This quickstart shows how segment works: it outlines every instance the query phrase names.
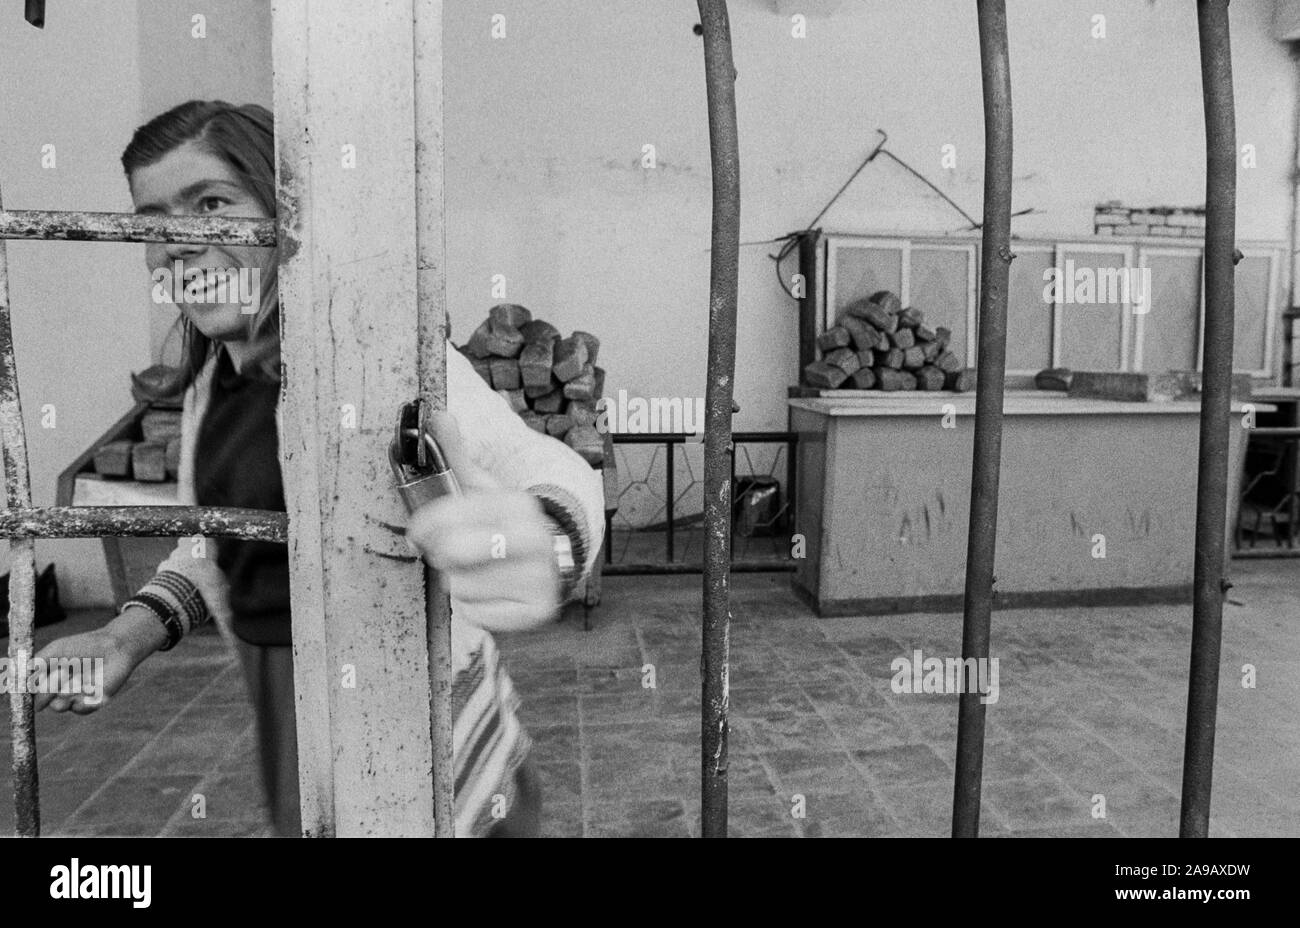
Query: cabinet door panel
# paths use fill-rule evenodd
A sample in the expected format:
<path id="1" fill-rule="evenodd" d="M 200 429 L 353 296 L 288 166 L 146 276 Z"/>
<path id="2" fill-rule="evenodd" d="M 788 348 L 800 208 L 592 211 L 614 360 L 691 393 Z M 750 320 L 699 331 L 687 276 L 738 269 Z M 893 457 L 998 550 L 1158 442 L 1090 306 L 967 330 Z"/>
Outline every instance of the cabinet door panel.
<path id="1" fill-rule="evenodd" d="M 1271 260 L 1266 256 L 1249 255 L 1236 265 L 1234 312 L 1234 370 L 1241 372 L 1261 372 L 1269 367 L 1266 348 L 1267 330 L 1267 311 L 1270 304 Z"/>
<path id="2" fill-rule="evenodd" d="M 1044 273 L 1055 265 L 1052 250 L 1020 248 L 1013 246 L 1017 256 L 1011 265 L 1008 293 L 1007 344 L 1006 369 L 1013 372 L 1035 372 L 1050 367 L 1053 335 L 1053 305 L 1044 299 Z"/>
<path id="3" fill-rule="evenodd" d="M 914 246 L 910 254 L 910 278 L 909 297 L 910 305 L 922 311 L 927 325 L 933 327 L 944 326 L 952 331 L 950 349 L 964 361 L 970 336 L 968 331 L 970 280 L 973 264 L 970 258 L 971 252 L 966 250 L 927 249 L 923 246 Z"/>
<path id="4" fill-rule="evenodd" d="M 1159 254 L 1147 256 L 1143 259 L 1151 274 L 1151 292 L 1148 312 L 1141 318 L 1142 334 L 1141 369 L 1145 371 L 1195 370 L 1199 362 L 1198 356 L 1200 312 L 1201 258 L 1199 252 L 1176 255 Z"/>
<path id="5" fill-rule="evenodd" d="M 1057 305 L 1060 333 L 1060 365 L 1077 370 L 1118 371 L 1123 365 L 1122 347 L 1124 312 L 1122 285 L 1113 283 L 1116 272 L 1126 274 L 1125 253 L 1073 250 L 1064 245 L 1061 251 L 1062 285 L 1075 301 Z"/>
<path id="6" fill-rule="evenodd" d="M 844 307 L 855 300 L 867 297 L 880 290 L 888 290 L 901 295 L 902 273 L 902 252 L 900 248 L 887 246 L 868 247 L 855 245 L 837 245 L 830 253 L 833 277 L 833 291 L 830 295 L 830 325 Z"/>

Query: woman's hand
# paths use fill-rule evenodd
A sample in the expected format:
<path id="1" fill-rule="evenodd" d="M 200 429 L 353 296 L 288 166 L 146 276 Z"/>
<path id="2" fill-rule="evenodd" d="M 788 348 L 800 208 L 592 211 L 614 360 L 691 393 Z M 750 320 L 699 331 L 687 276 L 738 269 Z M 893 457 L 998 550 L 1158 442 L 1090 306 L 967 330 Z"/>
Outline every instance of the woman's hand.
<path id="1" fill-rule="evenodd" d="M 441 571 L 459 616 L 472 624 L 494 631 L 516 631 L 538 626 L 553 618 L 560 606 L 560 577 L 555 557 L 551 523 L 537 499 L 524 492 L 503 488 L 487 473 L 476 467 L 468 455 L 454 417 L 447 412 L 433 413 L 432 430 L 461 486 L 461 496 L 441 498 L 420 508 L 410 519 L 406 536 L 430 565 Z"/>
<path id="2" fill-rule="evenodd" d="M 58 639 L 48 645 L 36 656 L 47 661 L 60 658 L 75 660 L 79 669 L 84 659 L 103 659 L 103 679 L 76 680 L 70 663 L 48 665 L 41 681 L 41 691 L 35 694 L 35 707 L 38 711 L 47 707 L 57 712 L 71 711 L 77 714 L 89 714 L 99 709 L 120 690 L 136 667 L 148 656 L 167 642 L 166 629 L 153 613 L 140 607 L 129 607 L 103 628 Z"/>

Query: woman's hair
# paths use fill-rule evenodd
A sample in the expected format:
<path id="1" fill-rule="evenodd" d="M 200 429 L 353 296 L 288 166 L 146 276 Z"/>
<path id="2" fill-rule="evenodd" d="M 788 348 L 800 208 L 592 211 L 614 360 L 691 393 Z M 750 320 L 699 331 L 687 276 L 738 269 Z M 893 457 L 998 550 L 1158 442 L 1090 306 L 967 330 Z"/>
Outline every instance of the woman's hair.
<path id="1" fill-rule="evenodd" d="M 194 142 L 226 163 L 270 218 L 276 216 L 276 199 L 273 115 L 264 107 L 256 104 L 234 105 L 225 102 L 192 100 L 168 110 L 137 129 L 120 159 L 129 181 L 134 170 L 154 164 L 184 144 Z M 274 259 L 261 274 L 261 302 L 257 313 L 253 316 L 250 337 L 266 346 L 254 359 L 256 366 L 272 379 L 280 379 L 278 286 Z M 217 346 L 182 315 L 176 320 L 182 334 L 182 365 L 179 380 L 162 386 L 167 395 L 174 395 L 190 384 Z"/>

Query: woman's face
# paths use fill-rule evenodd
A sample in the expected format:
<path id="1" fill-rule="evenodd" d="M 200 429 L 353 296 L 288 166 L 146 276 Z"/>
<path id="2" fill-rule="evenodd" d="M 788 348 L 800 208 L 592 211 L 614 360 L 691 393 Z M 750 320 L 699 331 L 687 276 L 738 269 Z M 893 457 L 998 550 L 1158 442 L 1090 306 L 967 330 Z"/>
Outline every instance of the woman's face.
<path id="1" fill-rule="evenodd" d="M 264 247 L 151 243 L 146 246 L 146 259 L 151 275 L 155 300 L 173 298 L 182 314 L 205 336 L 224 342 L 239 342 L 250 338 L 251 324 L 261 305 L 260 283 L 272 265 L 274 249 Z M 193 141 L 171 151 L 154 164 L 136 169 L 128 178 L 137 214 L 172 216 L 221 216 L 235 218 L 271 218 L 245 187 L 231 166 Z"/>

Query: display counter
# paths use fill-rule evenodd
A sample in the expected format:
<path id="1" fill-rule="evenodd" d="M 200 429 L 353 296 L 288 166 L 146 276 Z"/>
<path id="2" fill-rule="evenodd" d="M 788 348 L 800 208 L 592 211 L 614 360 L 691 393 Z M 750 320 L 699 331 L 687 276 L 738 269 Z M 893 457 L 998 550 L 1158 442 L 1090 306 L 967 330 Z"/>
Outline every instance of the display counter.
<path id="1" fill-rule="evenodd" d="M 994 604 L 1003 608 L 1191 601 L 1200 402 L 1129 403 L 1071 398 L 1062 393 L 1008 390 L 1005 400 Z M 972 393 L 879 393 L 871 396 L 790 399 L 790 429 L 798 432 L 796 530 L 805 544 L 794 578 L 795 588 L 822 616 L 962 610 L 969 512 L 975 399 Z M 1235 521 L 1245 447 L 1242 403 L 1234 403 L 1229 452 L 1229 509 L 1224 538 Z M 1257 413 L 1273 407 L 1254 402 Z"/>

